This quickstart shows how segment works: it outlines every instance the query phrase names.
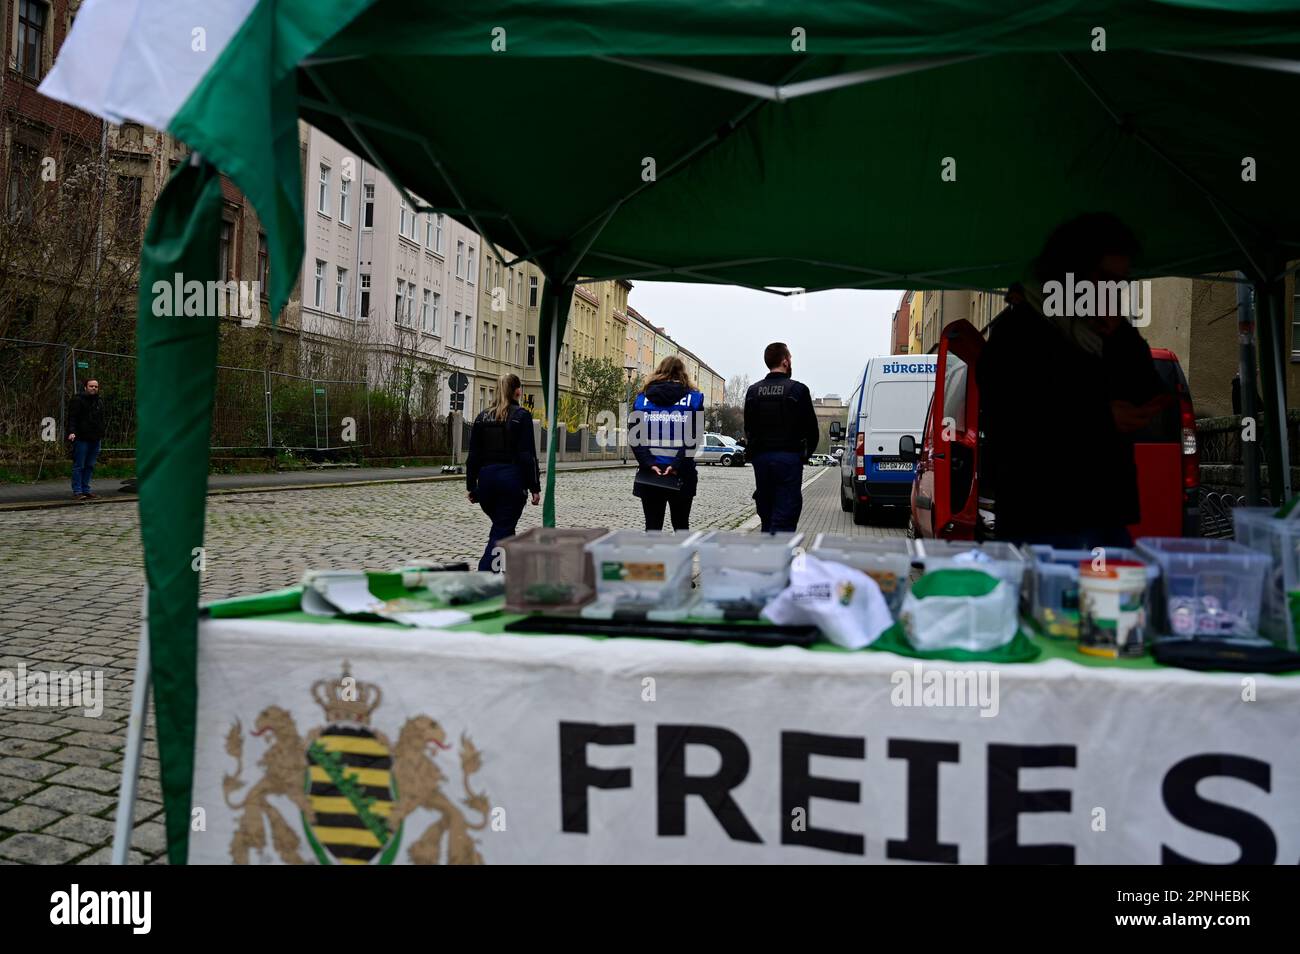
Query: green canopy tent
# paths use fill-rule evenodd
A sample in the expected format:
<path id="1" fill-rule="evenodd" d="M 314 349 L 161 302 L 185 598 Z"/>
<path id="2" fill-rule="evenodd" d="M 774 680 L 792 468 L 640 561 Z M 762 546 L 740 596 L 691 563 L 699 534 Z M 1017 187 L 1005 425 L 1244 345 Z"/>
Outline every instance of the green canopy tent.
<path id="1" fill-rule="evenodd" d="M 1286 174 L 1300 141 L 1287 115 L 1300 89 L 1300 0 L 1058 0 L 1026 10 L 1018 0 L 722 0 L 486 0 L 472 5 L 426 0 L 232 0 L 218 12 L 200 0 L 86 0 L 43 91 L 111 119 L 130 118 L 170 130 L 206 160 L 178 171 L 154 210 L 143 255 L 139 352 L 139 483 L 149 596 L 148 613 L 171 859 L 184 860 L 193 743 L 197 578 L 191 567 L 202 540 L 216 319 L 157 317 L 149 309 L 154 280 L 215 278 L 213 168 L 228 174 L 256 205 L 272 252 L 271 312 L 285 304 L 303 253 L 303 188 L 296 123 L 306 119 L 387 173 L 421 211 L 444 211 L 471 224 L 490 246 L 535 262 L 545 274 L 540 339 L 549 428 L 555 430 L 557 353 L 576 281 L 614 277 L 724 283 L 770 289 L 1000 287 L 1019 278 L 1051 227 L 1082 211 L 1109 209 L 1123 215 L 1144 242 L 1140 276 L 1241 272 L 1257 291 L 1265 397 L 1273 420 L 1284 420 L 1284 271 L 1300 246 L 1300 197 Z M 1285 428 L 1271 427 L 1266 449 L 1275 496 L 1289 492 Z M 556 521 L 552 439 L 543 519 Z"/>

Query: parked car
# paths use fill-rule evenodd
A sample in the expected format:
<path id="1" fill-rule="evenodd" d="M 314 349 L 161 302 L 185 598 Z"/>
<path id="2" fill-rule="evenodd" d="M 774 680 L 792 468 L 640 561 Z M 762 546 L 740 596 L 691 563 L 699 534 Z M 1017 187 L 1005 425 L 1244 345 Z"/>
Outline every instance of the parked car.
<path id="1" fill-rule="evenodd" d="M 985 344 L 982 333 L 964 319 L 946 326 L 940 336 L 935 387 L 919 449 L 909 438 L 900 443 L 900 454 L 917 462 L 911 497 L 911 529 L 915 536 L 949 539 L 984 539 L 994 535 L 997 501 L 980 495 L 979 472 L 982 433 L 979 428 L 979 389 L 973 372 Z M 1177 357 L 1171 350 L 1155 348 L 1151 350 L 1157 373 L 1178 400 L 1135 437 L 1135 455 L 1139 485 L 1141 521 L 1127 528 L 1132 536 L 1199 536 L 1199 462 L 1191 394 Z M 1050 461 L 1036 460 L 1030 454 L 1024 465 L 1041 469 L 1043 480 L 1051 480 Z M 947 417 L 956 425 L 946 430 L 938 424 Z"/>
<path id="2" fill-rule="evenodd" d="M 805 463 L 809 466 L 837 466 L 838 462 L 836 458 L 828 454 L 814 454 L 809 457 Z"/>
<path id="3" fill-rule="evenodd" d="M 886 509 L 903 513 L 909 505 L 915 462 L 899 454 L 899 441 L 904 435 L 916 441 L 925 426 L 925 411 L 935 384 L 936 355 L 892 355 L 872 358 L 863 369 L 860 382 L 849 400 L 846 426 L 843 433 L 845 451 L 839 462 L 841 479 L 840 498 L 842 510 L 852 512 L 855 524 L 865 525 Z M 831 438 L 838 441 L 840 434 L 833 424 Z"/>
<path id="4" fill-rule="evenodd" d="M 724 466 L 743 466 L 745 462 L 744 448 L 733 439 L 724 435 L 713 433 L 704 433 L 704 443 L 699 447 L 696 459 L 697 464 L 720 464 Z"/>

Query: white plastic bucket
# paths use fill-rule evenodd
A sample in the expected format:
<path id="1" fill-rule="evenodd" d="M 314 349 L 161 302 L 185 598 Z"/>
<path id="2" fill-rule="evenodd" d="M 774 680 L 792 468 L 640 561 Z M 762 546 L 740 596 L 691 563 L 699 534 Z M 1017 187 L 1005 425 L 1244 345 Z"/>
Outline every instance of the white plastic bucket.
<path id="1" fill-rule="evenodd" d="M 1080 563 L 1079 590 L 1080 623 L 1079 630 L 1079 650 L 1084 653 L 1109 658 L 1140 656 L 1146 649 L 1146 595 L 1148 582 L 1146 566 L 1138 561 L 1108 561 L 1098 566 L 1086 560 Z"/>

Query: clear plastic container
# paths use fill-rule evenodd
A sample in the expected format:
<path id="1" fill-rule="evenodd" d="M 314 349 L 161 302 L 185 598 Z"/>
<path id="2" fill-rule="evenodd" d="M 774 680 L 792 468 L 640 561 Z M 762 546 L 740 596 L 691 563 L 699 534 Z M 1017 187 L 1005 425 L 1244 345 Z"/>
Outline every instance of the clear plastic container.
<path id="1" fill-rule="evenodd" d="M 1175 637 L 1223 638 L 1257 638 L 1264 586 L 1273 564 L 1270 556 L 1229 540 L 1197 538 L 1141 538 L 1136 545 L 1143 558 L 1157 563 L 1162 571 L 1152 622 Z"/>
<path id="2" fill-rule="evenodd" d="M 881 538 L 871 539 L 843 537 L 822 533 L 817 536 L 809 553 L 818 558 L 852 567 L 865 573 L 878 583 L 892 614 L 897 615 L 909 586 L 914 553 L 912 541 L 902 538 Z"/>
<path id="3" fill-rule="evenodd" d="M 598 599 L 603 603 L 611 603 L 620 608 L 657 609 L 673 608 L 685 602 L 690 597 L 693 561 L 701 533 L 654 531 L 616 530 L 586 544 L 585 548 L 594 566 Z"/>
<path id="4" fill-rule="evenodd" d="M 768 534 L 727 531 L 709 531 L 697 540 L 699 559 L 699 587 L 702 600 L 732 611 L 757 612 L 789 584 L 791 561 L 804 535 L 796 532 Z"/>
<path id="5" fill-rule="evenodd" d="M 1025 556 L 1015 545 L 1002 541 L 977 542 L 973 541 L 953 541 L 929 539 L 920 539 L 916 541 L 917 558 L 926 572 L 938 569 L 980 569 L 1014 585 L 1019 591 L 1022 587 L 1027 563 Z"/>
<path id="6" fill-rule="evenodd" d="M 1079 568 L 1081 562 L 1094 560 L 1095 553 L 1090 550 L 1064 550 L 1042 545 L 1030 545 L 1026 550 L 1031 562 L 1028 589 L 1028 609 L 1043 633 L 1050 636 L 1077 638 L 1079 633 Z M 1105 553 L 1106 560 L 1123 561 L 1138 561 L 1146 564 L 1148 592 L 1159 576 L 1159 566 L 1132 549 L 1107 547 Z"/>
<path id="7" fill-rule="evenodd" d="M 1275 517 L 1275 507 L 1238 507 L 1233 510 L 1235 540 L 1250 549 L 1270 556 L 1271 565 L 1264 585 L 1259 626 L 1261 634 L 1280 647 L 1293 650 L 1297 649 L 1297 636 L 1288 593 L 1300 591 L 1300 520 Z"/>
<path id="8" fill-rule="evenodd" d="M 506 610 L 510 612 L 572 612 L 594 599 L 596 594 L 595 573 L 585 545 L 609 533 L 607 529 L 587 528 L 533 528 L 502 541 L 501 546 L 505 554 Z"/>

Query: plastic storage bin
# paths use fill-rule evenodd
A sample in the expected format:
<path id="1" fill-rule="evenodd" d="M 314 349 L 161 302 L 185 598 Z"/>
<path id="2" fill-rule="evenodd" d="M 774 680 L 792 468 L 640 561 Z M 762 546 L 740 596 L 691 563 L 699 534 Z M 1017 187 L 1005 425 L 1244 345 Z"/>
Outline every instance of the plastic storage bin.
<path id="1" fill-rule="evenodd" d="M 596 594 L 595 574 L 588 554 L 585 549 L 586 544 L 607 534 L 608 529 L 554 528 L 533 528 L 501 542 L 505 557 L 506 610 L 512 612 L 571 612 L 594 599 Z"/>
<path id="2" fill-rule="evenodd" d="M 843 537 L 822 533 L 817 536 L 809 553 L 819 558 L 858 569 L 874 579 L 879 586 L 892 614 L 896 617 L 909 586 L 914 553 L 912 542 L 903 538 L 880 539 L 864 539 Z"/>
<path id="3" fill-rule="evenodd" d="M 700 599 L 728 610 L 758 613 L 768 601 L 780 593 L 789 583 L 791 561 L 804 535 L 796 532 L 761 534 L 727 531 L 710 531 L 698 539 Z"/>
<path id="4" fill-rule="evenodd" d="M 1015 545 L 1001 541 L 982 542 L 924 539 L 916 541 L 917 558 L 926 573 L 938 569 L 980 569 L 1010 583 L 1018 590 L 1022 588 L 1027 562 L 1025 556 Z"/>
<path id="5" fill-rule="evenodd" d="M 1026 548 L 1030 563 L 1030 579 L 1028 583 L 1028 609 L 1041 631 L 1050 636 L 1077 638 L 1079 633 L 1079 564 L 1095 558 L 1092 550 L 1062 550 L 1043 545 L 1033 545 Z M 1108 547 L 1104 551 L 1107 560 L 1144 562 L 1147 567 L 1148 593 L 1159 576 L 1159 566 L 1133 549 Z"/>
<path id="6" fill-rule="evenodd" d="M 1195 538 L 1141 538 L 1136 546 L 1143 558 L 1156 562 L 1161 570 L 1161 584 L 1157 589 L 1158 597 L 1153 603 L 1152 622 L 1173 637 L 1257 638 L 1265 579 L 1271 571 L 1272 559 L 1267 555 L 1230 540 Z"/>
<path id="7" fill-rule="evenodd" d="M 689 598 L 694 558 L 701 533 L 616 530 L 586 544 L 585 548 L 594 565 L 598 602 L 622 609 L 665 609 L 679 606 Z"/>
<path id="8" fill-rule="evenodd" d="M 1300 520 L 1274 517 L 1275 509 L 1270 507 L 1240 507 L 1233 510 L 1235 541 L 1251 549 L 1269 556 L 1271 565 L 1264 585 L 1259 626 L 1261 634 L 1280 647 L 1295 650 L 1298 644 L 1288 594 L 1300 589 Z"/>

